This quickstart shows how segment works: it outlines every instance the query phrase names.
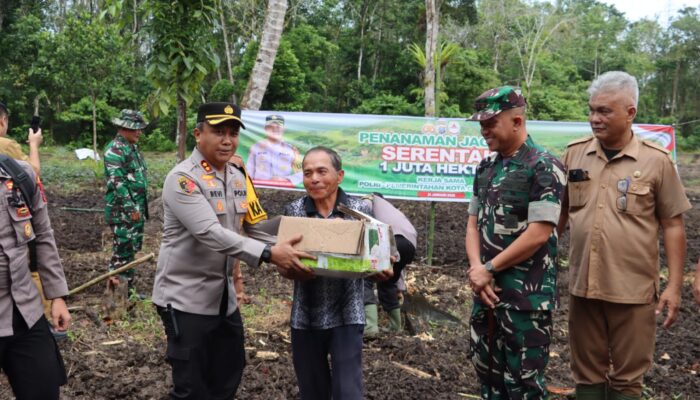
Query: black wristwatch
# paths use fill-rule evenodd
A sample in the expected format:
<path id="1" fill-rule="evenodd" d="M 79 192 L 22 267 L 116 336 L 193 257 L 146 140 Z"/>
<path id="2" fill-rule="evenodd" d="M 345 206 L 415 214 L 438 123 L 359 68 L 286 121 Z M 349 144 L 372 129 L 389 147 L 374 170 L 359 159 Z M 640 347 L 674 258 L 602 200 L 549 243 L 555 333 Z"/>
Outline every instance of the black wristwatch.
<path id="1" fill-rule="evenodd" d="M 267 244 L 262 252 L 261 256 L 260 257 L 260 262 L 262 265 L 262 262 L 269 263 L 271 259 L 272 254 L 271 250 L 272 246 L 271 244 Z"/>

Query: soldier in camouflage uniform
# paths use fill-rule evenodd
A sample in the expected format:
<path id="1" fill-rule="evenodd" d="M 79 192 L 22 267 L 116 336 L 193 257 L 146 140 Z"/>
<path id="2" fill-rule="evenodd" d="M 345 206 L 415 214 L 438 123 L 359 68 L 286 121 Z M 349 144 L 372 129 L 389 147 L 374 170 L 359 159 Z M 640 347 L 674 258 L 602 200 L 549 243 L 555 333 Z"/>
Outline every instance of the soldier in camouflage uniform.
<path id="1" fill-rule="evenodd" d="M 526 130 L 525 121 L 526 102 L 519 89 L 506 86 L 488 90 L 476 99 L 476 112 L 469 120 L 480 121 L 481 133 L 493 154 L 483 160 L 478 168 L 469 210 L 466 243 L 469 265 L 469 281 L 475 295 L 471 319 L 470 353 L 481 384 L 481 397 L 492 399 L 541 399 L 547 397 L 543 372 L 548 361 L 552 321 L 552 311 L 555 307 L 557 238 L 555 229 L 560 213 L 561 201 L 566 183 L 562 163 L 532 141 Z"/>
<path id="2" fill-rule="evenodd" d="M 109 266 L 109 270 L 113 270 L 134 260 L 135 253 L 141 249 L 143 237 L 144 222 L 148 218 L 146 164 L 144 159 L 138 148 L 137 143 L 142 129 L 146 128 L 147 124 L 140 112 L 125 109 L 121 111 L 120 117 L 112 119 L 113 124 L 118 127 L 118 135 L 105 147 L 104 160 L 106 183 L 105 206 L 105 217 L 113 233 L 113 253 Z M 121 275 L 121 279 L 126 279 L 131 289 L 134 273 L 133 269 Z M 119 285 L 119 279 L 115 278 L 110 282 L 114 285 Z"/>

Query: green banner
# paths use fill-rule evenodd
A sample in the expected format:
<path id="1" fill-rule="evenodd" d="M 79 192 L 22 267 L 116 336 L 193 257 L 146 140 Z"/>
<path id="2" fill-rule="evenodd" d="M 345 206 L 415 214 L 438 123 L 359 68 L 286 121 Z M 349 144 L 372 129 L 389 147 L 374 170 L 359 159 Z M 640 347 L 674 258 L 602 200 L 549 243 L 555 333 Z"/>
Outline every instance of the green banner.
<path id="1" fill-rule="evenodd" d="M 491 153 L 481 135 L 479 123 L 458 119 L 441 119 L 415 117 L 287 112 L 243 111 L 243 120 L 247 128 L 241 131 L 238 153 L 245 160 L 247 169 L 257 187 L 285 189 L 303 189 L 302 156 L 310 148 L 321 145 L 334 149 L 342 158 L 345 177 L 341 186 L 349 193 L 360 194 L 378 192 L 390 198 L 424 201 L 442 201 L 465 202 L 470 200 L 474 175 L 479 162 Z M 527 121 L 527 130 L 534 140 L 559 157 L 570 141 L 591 134 L 589 123 L 580 122 L 555 122 Z M 654 141 L 671 151 L 675 157 L 675 138 L 672 126 L 635 124 L 633 128 L 636 134 L 645 139 Z"/>

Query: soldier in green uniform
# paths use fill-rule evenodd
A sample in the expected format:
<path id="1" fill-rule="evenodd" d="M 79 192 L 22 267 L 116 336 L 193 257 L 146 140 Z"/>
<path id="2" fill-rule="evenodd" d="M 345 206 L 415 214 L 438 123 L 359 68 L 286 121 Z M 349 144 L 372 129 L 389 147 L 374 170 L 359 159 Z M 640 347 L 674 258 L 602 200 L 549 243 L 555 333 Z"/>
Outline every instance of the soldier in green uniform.
<path id="1" fill-rule="evenodd" d="M 483 160 L 478 168 L 471 199 L 465 243 L 470 267 L 468 271 L 469 282 L 475 294 L 471 320 L 470 354 L 481 383 L 481 397 L 492 399 L 542 399 L 547 397 L 543 373 L 548 360 L 553 310 L 555 306 L 557 237 L 555 229 L 559 217 L 566 180 L 562 164 L 533 141 L 526 131 L 526 101 L 518 88 L 506 86 L 488 90 L 476 99 L 476 113 L 469 118 L 480 123 L 481 132 L 492 154 Z"/>
<path id="2" fill-rule="evenodd" d="M 147 125 L 141 113 L 131 110 L 124 109 L 118 118 L 114 118 L 112 122 L 119 129 L 116 137 L 105 147 L 104 158 L 106 185 L 105 204 L 105 217 L 113 233 L 113 252 L 109 265 L 109 270 L 113 270 L 134 260 L 135 253 L 141 249 L 143 238 L 144 221 L 148 218 L 146 163 L 138 148 L 137 143 L 142 131 Z M 110 285 L 118 285 L 120 280 L 127 280 L 131 292 L 134 273 L 133 269 L 111 280 Z"/>

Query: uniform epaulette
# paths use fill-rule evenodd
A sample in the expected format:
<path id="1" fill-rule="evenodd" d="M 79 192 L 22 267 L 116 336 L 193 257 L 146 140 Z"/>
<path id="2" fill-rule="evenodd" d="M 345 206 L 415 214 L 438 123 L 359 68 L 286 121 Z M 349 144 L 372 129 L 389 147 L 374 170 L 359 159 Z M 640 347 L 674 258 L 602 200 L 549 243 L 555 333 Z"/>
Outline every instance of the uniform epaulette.
<path id="1" fill-rule="evenodd" d="M 650 147 L 663 152 L 665 154 L 669 154 L 670 152 L 669 150 L 657 143 L 653 141 L 642 139 L 641 142 L 649 147 Z"/>
<path id="2" fill-rule="evenodd" d="M 568 147 L 588 142 L 594 139 L 594 135 L 590 135 L 585 137 L 577 139 L 568 143 L 567 146 Z"/>

